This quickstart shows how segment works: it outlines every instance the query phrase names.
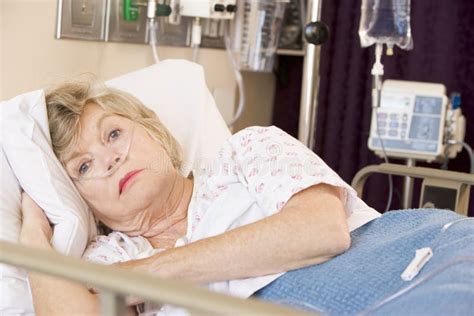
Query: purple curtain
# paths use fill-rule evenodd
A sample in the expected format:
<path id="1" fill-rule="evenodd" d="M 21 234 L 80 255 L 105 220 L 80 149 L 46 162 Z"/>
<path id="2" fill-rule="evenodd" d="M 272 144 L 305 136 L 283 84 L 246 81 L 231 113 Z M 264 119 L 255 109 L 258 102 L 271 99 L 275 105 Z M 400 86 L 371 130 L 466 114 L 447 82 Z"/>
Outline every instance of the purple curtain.
<path id="1" fill-rule="evenodd" d="M 322 20 L 330 26 L 330 40 L 322 46 L 321 66 L 320 71 L 321 77 L 318 107 L 315 152 L 319 155 L 346 181 L 350 183 L 356 172 L 365 166 L 382 162 L 367 147 L 371 115 L 371 79 L 370 72 L 374 59 L 374 47 L 361 49 L 358 33 L 361 1 L 328 0 L 323 2 Z M 468 121 L 465 141 L 474 147 L 474 129 L 469 123 L 474 121 L 474 0 L 432 0 L 426 1 L 414 0 L 412 4 L 411 24 L 415 48 L 411 51 L 404 51 L 396 48 L 394 57 L 384 56 L 382 61 L 385 66 L 385 79 L 396 79 L 444 83 L 449 93 L 455 91 L 460 92 L 462 97 L 462 110 Z M 302 63 L 302 58 L 292 57 L 283 57 L 279 59 L 278 82 L 274 113 L 274 124 L 284 129 L 293 135 L 297 135 Z M 368 204 L 379 210 L 384 210 L 388 193 L 387 176 L 371 176 L 367 183 L 364 198 Z M 449 170 L 469 172 L 469 157 L 464 150 L 449 165 Z M 392 209 L 400 208 L 401 186 L 401 179 L 397 179 Z M 472 189 L 469 214 L 474 217 L 474 189 Z M 439 169 L 437 164 L 419 164 Z M 417 207 L 417 191 L 413 206 Z M 391 160 L 398 164 L 404 161 Z"/>

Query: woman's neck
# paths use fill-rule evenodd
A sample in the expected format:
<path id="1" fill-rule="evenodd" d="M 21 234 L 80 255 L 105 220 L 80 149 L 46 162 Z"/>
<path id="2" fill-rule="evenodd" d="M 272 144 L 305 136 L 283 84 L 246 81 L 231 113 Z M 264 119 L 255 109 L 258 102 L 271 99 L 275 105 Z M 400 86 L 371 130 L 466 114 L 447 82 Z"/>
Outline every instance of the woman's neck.
<path id="1" fill-rule="evenodd" d="M 193 187 L 193 180 L 178 175 L 174 184 L 167 202 L 163 211 L 167 214 L 165 219 L 160 221 L 150 230 L 150 234 L 144 235 L 152 245 L 155 248 L 173 248 L 177 240 L 178 239 L 186 234 L 187 228 L 187 217 L 189 205 L 192 197 Z"/>

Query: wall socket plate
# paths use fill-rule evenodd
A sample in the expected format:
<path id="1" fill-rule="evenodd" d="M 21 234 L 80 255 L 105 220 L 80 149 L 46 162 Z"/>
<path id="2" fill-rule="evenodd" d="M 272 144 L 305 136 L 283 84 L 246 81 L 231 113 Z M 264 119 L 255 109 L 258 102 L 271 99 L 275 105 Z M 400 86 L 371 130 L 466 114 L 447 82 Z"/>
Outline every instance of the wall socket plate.
<path id="1" fill-rule="evenodd" d="M 106 12 L 107 0 L 58 0 L 56 34 L 56 38 L 67 38 L 89 40 L 105 40 L 106 18 Z"/>

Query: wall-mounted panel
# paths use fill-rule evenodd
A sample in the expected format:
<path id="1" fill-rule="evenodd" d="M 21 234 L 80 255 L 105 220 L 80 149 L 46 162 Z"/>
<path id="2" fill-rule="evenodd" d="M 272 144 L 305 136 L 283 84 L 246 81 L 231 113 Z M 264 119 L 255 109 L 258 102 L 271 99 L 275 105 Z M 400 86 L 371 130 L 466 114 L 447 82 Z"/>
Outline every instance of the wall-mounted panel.
<path id="1" fill-rule="evenodd" d="M 96 40 L 144 44 L 149 42 L 146 1 L 142 0 L 58 0 L 57 31 L 56 38 L 64 38 L 86 40 Z M 193 18 L 178 15 L 179 7 L 176 0 L 160 0 L 171 5 L 174 10 L 170 17 L 156 17 L 158 25 L 157 42 L 158 46 L 191 46 L 191 27 Z M 297 0 L 291 0 L 287 6 L 279 42 L 279 54 L 302 54 L 301 20 L 306 8 L 300 8 L 301 1 Z M 225 49 L 224 40 L 224 25 L 228 21 L 218 20 L 201 19 L 202 25 L 202 32 L 201 47 Z M 128 11 L 123 7 L 127 5 Z"/>
<path id="2" fill-rule="evenodd" d="M 56 35 L 57 38 L 68 38 L 90 40 L 104 40 L 105 36 L 106 5 L 108 1 L 104 0 L 58 0 L 57 22 Z"/>
<path id="3" fill-rule="evenodd" d="M 145 43 L 148 41 L 147 26 L 147 10 L 146 6 L 136 6 L 134 7 L 136 14 L 133 15 L 133 19 L 124 19 L 124 0 L 109 0 L 108 11 L 108 30 L 106 33 L 106 41 L 135 43 Z"/>

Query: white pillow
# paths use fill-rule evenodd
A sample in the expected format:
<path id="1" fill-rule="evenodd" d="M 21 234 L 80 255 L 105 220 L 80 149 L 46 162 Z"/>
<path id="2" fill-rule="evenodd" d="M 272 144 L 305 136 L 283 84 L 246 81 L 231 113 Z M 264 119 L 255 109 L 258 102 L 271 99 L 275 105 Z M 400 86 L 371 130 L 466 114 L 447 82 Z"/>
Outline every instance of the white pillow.
<path id="1" fill-rule="evenodd" d="M 2 139 L 0 140 L 8 162 L 2 160 L 2 169 L 9 170 L 8 163 L 22 188 L 44 209 L 48 217 L 55 225 L 52 243 L 59 252 L 74 256 L 81 256 L 89 239 L 96 234 L 95 222 L 84 201 L 80 196 L 52 151 L 43 90 L 37 90 L 14 98 L 1 104 Z M 231 134 L 217 109 L 214 101 L 206 86 L 202 66 L 183 60 L 168 60 L 109 81 L 106 85 L 130 92 L 156 112 L 158 116 L 176 138 L 183 150 L 184 165 L 181 171 L 183 175 L 188 175 L 193 168 L 212 159 L 222 144 Z M 0 239 L 14 241 L 18 239 L 20 211 L 20 195 L 17 182 L 11 187 L 16 193 L 11 195 L 1 194 L 0 225 Z M 5 302 L 13 301 L 5 298 L 22 297 L 11 287 L 5 292 L 4 287 L 9 276 L 8 270 L 0 268 L 1 277 L 0 282 L 2 291 L 0 295 Z M 16 306 L 1 306 L 0 311 Z M 6 178 L 8 188 L 13 178 Z"/>
<path id="2" fill-rule="evenodd" d="M 14 173 L 24 191 L 30 195 L 46 213 L 50 221 L 55 225 L 52 243 L 55 248 L 62 253 L 74 256 L 79 258 L 87 244 L 89 236 L 96 234 L 94 220 L 85 202 L 80 196 L 69 177 L 52 150 L 44 94 L 42 89 L 15 97 L 6 102 L 2 106 L 3 150 Z"/>
<path id="3" fill-rule="evenodd" d="M 1 147 L 0 148 L 0 239 L 16 243 L 19 235 L 21 222 L 21 216 L 19 211 L 21 198 L 21 189 L 18 182 L 13 173 Z M 28 286 L 27 275 L 24 270 L 11 266 L 0 264 L 0 315 L 4 315 L 7 311 L 10 314 L 29 314 L 33 313 L 33 308 Z"/>

